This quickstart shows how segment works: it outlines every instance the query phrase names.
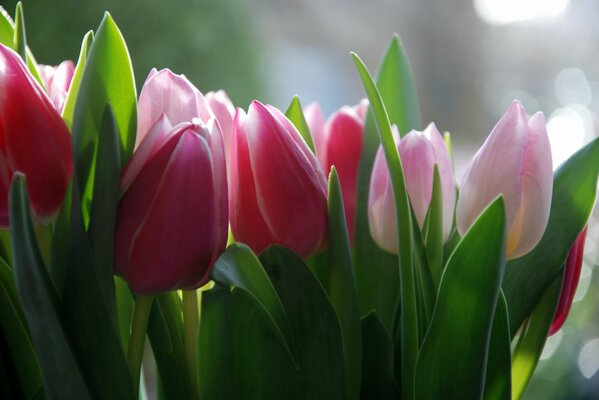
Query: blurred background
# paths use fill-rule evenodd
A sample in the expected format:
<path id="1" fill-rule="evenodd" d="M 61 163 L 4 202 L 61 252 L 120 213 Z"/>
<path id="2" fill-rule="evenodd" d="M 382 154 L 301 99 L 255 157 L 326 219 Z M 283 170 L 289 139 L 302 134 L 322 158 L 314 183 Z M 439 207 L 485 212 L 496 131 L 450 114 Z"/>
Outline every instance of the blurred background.
<path id="1" fill-rule="evenodd" d="M 237 106 L 245 108 L 254 97 L 284 109 L 296 93 L 304 104 L 318 100 L 327 115 L 344 104 L 356 104 L 364 93 L 348 52 L 353 49 L 374 70 L 393 33 L 400 34 L 411 60 L 425 123 L 433 120 L 440 129 L 450 131 L 453 137 L 458 178 L 469 160 L 514 97 L 520 99 L 530 113 L 541 110 L 545 113 L 556 166 L 597 134 L 597 112 L 599 108 L 599 2 L 591 0 L 394 0 L 246 0 L 146 0 L 142 1 L 96 0 L 89 2 L 78 0 L 24 0 L 29 45 L 40 63 L 55 64 L 66 58 L 76 60 L 83 35 L 98 26 L 104 10 L 109 10 L 124 34 L 132 58 L 139 90 L 150 69 L 168 67 L 187 76 L 204 92 L 224 88 Z M 599 219 L 596 214 L 588 236 L 582 276 L 571 314 L 563 329 L 550 339 L 525 399 L 599 399 Z M 16 1 L 3 1 L 2 5 L 12 12 Z"/>

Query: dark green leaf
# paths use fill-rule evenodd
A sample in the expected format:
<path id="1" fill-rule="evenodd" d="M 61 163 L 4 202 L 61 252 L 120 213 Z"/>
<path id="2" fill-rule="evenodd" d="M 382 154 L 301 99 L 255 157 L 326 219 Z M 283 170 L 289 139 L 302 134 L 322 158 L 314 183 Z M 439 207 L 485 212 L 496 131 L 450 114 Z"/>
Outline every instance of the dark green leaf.
<path id="1" fill-rule="evenodd" d="M 224 285 L 232 285 L 246 292 L 255 303 L 284 345 L 288 349 L 290 357 L 295 358 L 294 351 L 294 340 L 287 315 L 279 296 L 260 261 L 248 247 L 241 243 L 235 243 L 227 248 L 215 263 L 212 272 L 212 279 Z"/>
<path id="2" fill-rule="evenodd" d="M 59 296 L 62 297 L 66 271 L 69 261 L 69 241 L 71 216 L 72 184 L 72 180 L 65 193 L 63 202 L 60 209 L 58 216 L 54 224 L 52 247 L 50 258 L 49 270 L 50 276 Z"/>
<path id="3" fill-rule="evenodd" d="M 211 399 L 220 400 L 235 399 L 235 390 L 233 382 L 233 373 L 234 369 L 233 358 L 233 336 L 232 305 L 230 289 L 217 284 L 213 289 L 203 293 L 202 300 L 199 341 L 198 345 L 199 351 L 199 369 L 200 397 L 204 399 Z"/>
<path id="4" fill-rule="evenodd" d="M 136 91 L 130 58 L 122 35 L 110 15 L 106 13 L 97 31 L 85 65 L 76 101 L 72 125 L 75 172 L 74 177 L 80 187 L 84 225 L 87 229 L 95 176 L 97 172 L 96 163 L 100 134 L 107 104 L 111 107 L 119 136 L 120 159 L 123 165 L 128 161 L 135 143 L 136 125 Z"/>
<path id="5" fill-rule="evenodd" d="M 559 273 L 571 246 L 587 223 L 595 203 L 599 170 L 599 138 L 597 138 L 569 158 L 555 173 L 551 208 L 548 225 L 540 242 L 533 251 L 522 257 L 509 262 L 503 287 L 508 305 L 511 331 L 513 337 L 542 296 L 546 289 Z"/>
<path id="6" fill-rule="evenodd" d="M 36 395 L 43 387 L 41 372 L 36 352 L 31 341 L 30 335 L 27 329 L 25 318 L 19 303 L 11 269 L 4 261 L 0 260 L 0 327 L 4 331 L 4 335 L 8 345 L 8 350 L 13 361 L 15 374 L 17 375 L 20 386 L 26 399 L 33 399 Z"/>
<path id="7" fill-rule="evenodd" d="M 360 391 L 361 363 L 362 359 L 362 345 L 360 321 L 353 264 L 351 254 L 340 184 L 334 166 L 329 177 L 328 220 L 329 224 L 328 239 L 328 270 L 329 274 L 327 291 L 339 319 L 343 340 L 347 389 L 349 399 L 359 399 Z"/>
<path id="8" fill-rule="evenodd" d="M 430 271 L 435 287 L 438 288 L 443 270 L 443 197 L 441 184 L 441 180 L 438 168 L 436 164 L 434 169 L 431 200 L 425 223 L 427 228 L 426 237 L 426 250 L 428 257 Z"/>
<path id="9" fill-rule="evenodd" d="M 88 54 L 94 39 L 93 31 L 89 31 L 84 37 L 82 43 L 77 65 L 76 65 L 62 113 L 62 117 L 69 129 L 71 128 L 75 109 L 76 101 L 80 86 Z"/>
<path id="10" fill-rule="evenodd" d="M 400 391 L 395 376 L 393 354 L 394 354 L 392 342 L 378 318 L 376 312 L 371 312 L 362 319 L 362 336 L 363 350 L 361 396 L 362 400 L 375 399 L 383 400 L 386 399 L 396 399 L 400 398 Z"/>
<path id="11" fill-rule="evenodd" d="M 18 1 L 15 12 L 15 21 L 13 29 L 13 43 L 12 47 L 21 57 L 25 62 L 30 73 L 42 87 L 44 86 L 38 71 L 37 64 L 33 55 L 27 45 L 25 22 L 22 3 Z"/>
<path id="12" fill-rule="evenodd" d="M 295 366 L 277 335 L 263 318 L 257 304 L 249 298 L 247 292 L 235 289 L 233 293 L 233 314 L 235 342 L 234 352 L 235 364 L 234 379 L 236 394 L 241 399 L 347 399 L 345 379 L 341 330 L 334 310 L 325 292 L 303 260 L 289 250 L 278 247 L 271 247 L 264 251 L 260 258 L 281 299 L 287 313 L 294 337 L 302 339 L 297 341 L 297 366 Z"/>
<path id="13" fill-rule="evenodd" d="M 516 348 L 514 352 L 511 374 L 513 389 L 512 399 L 521 399 L 525 391 L 539 360 L 549 332 L 557 307 L 563 283 L 564 275 L 563 269 L 546 290 L 538 304 L 536 305 L 523 329 Z"/>
<path id="14" fill-rule="evenodd" d="M 315 148 L 309 128 L 305 119 L 302 107 L 300 102 L 298 96 L 294 96 L 294 97 L 287 110 L 285 114 L 298 130 L 300 134 L 310 149 L 315 153 Z"/>
<path id="15" fill-rule="evenodd" d="M 501 291 L 495 312 L 491 334 L 487 367 L 485 382 L 484 397 L 485 400 L 511 400 L 511 342 L 510 337 L 507 306 L 504 295 Z"/>
<path id="16" fill-rule="evenodd" d="M 505 209 L 501 196 L 493 202 L 481 215 L 467 233 L 450 258 L 441 280 L 439 292 L 429 329 L 421 347 L 416 373 L 416 391 L 418 399 L 479 399 L 483 394 L 486 366 L 494 312 L 496 308 L 505 267 Z"/>
<path id="17" fill-rule="evenodd" d="M 119 277 L 115 276 L 114 279 L 116 307 L 117 311 L 119 334 L 123 349 L 128 348 L 132 319 L 133 315 L 134 303 L 132 295 L 128 285 L 124 280 Z"/>
<path id="18" fill-rule="evenodd" d="M 175 292 L 168 292 L 157 295 L 154 300 L 148 326 L 148 334 L 157 364 L 160 380 L 160 385 L 167 399 L 191 399 L 191 388 L 189 384 L 183 341 L 182 311 L 181 300 Z"/>
<path id="19" fill-rule="evenodd" d="M 381 96 L 366 67 L 356 54 L 352 53 L 356 65 L 369 99 L 371 109 L 374 115 L 382 146 L 384 150 L 394 196 L 396 216 L 399 256 L 400 294 L 399 331 L 401 353 L 402 397 L 408 400 L 414 398 L 414 373 L 419 345 L 417 305 L 413 259 L 413 234 L 411 209 L 406 189 L 402 167 L 393 136 L 389 118 Z"/>
<path id="20" fill-rule="evenodd" d="M 33 342 L 37 350 L 45 384 L 45 394 L 48 399 L 91 399 L 78 366 L 62 328 L 57 307 L 58 298 L 42 260 L 36 243 L 32 225 L 24 177 L 17 174 L 13 180 L 10 195 L 10 216 L 12 231 L 13 252 L 15 259 L 14 271 L 17 289 L 32 337 Z"/>

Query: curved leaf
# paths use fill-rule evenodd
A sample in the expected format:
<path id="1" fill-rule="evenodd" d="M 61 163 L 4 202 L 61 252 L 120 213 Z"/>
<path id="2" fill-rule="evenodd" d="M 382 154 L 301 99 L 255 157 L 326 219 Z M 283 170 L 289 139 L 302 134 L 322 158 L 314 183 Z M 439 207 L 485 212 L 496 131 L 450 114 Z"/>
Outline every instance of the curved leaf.
<path id="1" fill-rule="evenodd" d="M 501 291 L 495 312 L 492 328 L 489 349 L 489 355 L 485 381 L 484 400 L 510 400 L 511 396 L 511 345 L 507 306 L 504 295 Z"/>
<path id="2" fill-rule="evenodd" d="M 83 38 L 79 56 L 70 85 L 63 109 L 62 114 L 63 119 L 68 127 L 71 128 L 75 109 L 76 101 L 80 86 L 88 54 L 94 39 L 93 31 L 89 31 Z"/>
<path id="3" fill-rule="evenodd" d="M 304 140 L 313 153 L 315 152 L 315 148 L 309 128 L 305 118 L 301 104 L 297 95 L 296 94 L 290 104 L 285 113 L 286 117 L 290 120 L 297 129 Z"/>

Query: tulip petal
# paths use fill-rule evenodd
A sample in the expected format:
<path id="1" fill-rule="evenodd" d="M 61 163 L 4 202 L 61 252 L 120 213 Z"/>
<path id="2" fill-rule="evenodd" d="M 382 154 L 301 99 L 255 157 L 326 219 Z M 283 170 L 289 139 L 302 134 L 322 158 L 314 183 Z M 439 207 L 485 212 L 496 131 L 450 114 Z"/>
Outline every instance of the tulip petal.
<path id="1" fill-rule="evenodd" d="M 384 152 L 382 147 L 379 146 L 372 169 L 368 203 L 369 225 L 371 235 L 377 244 L 386 251 L 396 254 L 398 253 L 398 243 L 396 217 L 395 206 L 391 184 Z"/>
<path id="2" fill-rule="evenodd" d="M 225 151 L 226 154 L 228 152 L 233 121 L 235 113 L 235 109 L 231 101 L 224 90 L 220 90 L 216 92 L 210 92 L 205 95 L 206 102 L 214 114 L 219 124 L 223 139 Z"/>
<path id="3" fill-rule="evenodd" d="M 314 143 L 316 156 L 323 169 L 326 164 L 325 133 L 324 127 L 325 125 L 325 120 L 321 109 L 318 103 L 314 102 L 304 108 L 304 116 L 312 137 Z"/>

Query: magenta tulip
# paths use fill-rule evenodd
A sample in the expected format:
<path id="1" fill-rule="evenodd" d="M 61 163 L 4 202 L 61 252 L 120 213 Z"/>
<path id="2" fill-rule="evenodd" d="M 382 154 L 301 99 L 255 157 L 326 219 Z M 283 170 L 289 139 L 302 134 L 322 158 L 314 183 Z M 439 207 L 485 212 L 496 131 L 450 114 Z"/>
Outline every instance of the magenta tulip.
<path id="1" fill-rule="evenodd" d="M 463 178 L 456 212 L 458 231 L 463 235 L 492 200 L 502 193 L 506 209 L 507 233 L 507 259 L 514 259 L 531 251 L 541 239 L 548 222 L 552 192 L 552 157 L 543 114 L 539 112 L 529 118 L 521 102 L 515 101 L 493 129 L 488 138 L 472 159 Z"/>
<path id="2" fill-rule="evenodd" d="M 584 246 L 588 228 L 587 226 L 579 235 L 570 250 L 568 254 L 565 266 L 565 274 L 558 305 L 554 319 L 550 328 L 549 335 L 552 335 L 561 329 L 568 315 L 572 305 L 577 286 L 578 286 L 583 260 Z"/>
<path id="3" fill-rule="evenodd" d="M 290 248 L 302 256 L 310 256 L 321 250 L 326 243 L 327 231 L 327 194 L 326 181 L 316 159 L 290 121 L 279 111 L 273 107 L 265 106 L 257 101 L 252 101 L 247 114 L 238 108 L 234 121 L 231 140 L 229 195 L 229 207 L 232 232 L 236 240 L 245 243 L 257 253 L 272 244 L 279 244 Z"/>
<path id="4" fill-rule="evenodd" d="M 45 222 L 53 217 L 59 210 L 73 169 L 71 143 L 71 137 L 67 128 L 61 117 L 44 91 L 31 75 L 19 56 L 7 47 L 0 45 L 0 226 L 5 227 L 9 226 L 8 191 L 13 174 L 18 171 L 26 175 L 28 192 L 34 217 L 41 222 Z"/>
<path id="5" fill-rule="evenodd" d="M 183 122 L 191 122 L 196 118 L 205 124 L 214 116 L 201 92 L 183 75 L 176 75 L 167 68 L 160 71 L 152 69 L 143 85 L 138 102 L 138 119 L 136 148 L 161 116 L 165 115 L 173 126 Z"/>
<path id="6" fill-rule="evenodd" d="M 38 68 L 39 73 L 48 95 L 57 111 L 62 113 L 64 106 L 74 73 L 75 67 L 72 61 L 66 60 L 57 66 L 39 65 Z"/>
<path id="7" fill-rule="evenodd" d="M 333 166 L 337 169 L 341 188 L 348 231 L 352 244 L 355 233 L 355 220 L 357 196 L 357 188 L 358 172 L 363 142 L 364 118 L 368 103 L 363 100 L 359 105 L 352 107 L 345 106 L 338 110 L 330 116 L 326 123 L 323 123 L 322 113 L 317 103 L 310 104 L 305 111 L 306 117 L 315 145 L 317 158 L 324 172 L 328 174 Z"/>
<path id="8" fill-rule="evenodd" d="M 123 172 L 121 182 L 123 193 L 119 206 L 115 239 L 115 259 L 116 273 L 128 281 L 133 291 L 138 294 L 150 294 L 176 289 L 195 289 L 206 283 L 212 266 L 225 247 L 227 239 L 227 191 L 224 150 L 218 124 L 212 118 L 207 125 L 185 122 L 172 127 L 167 117 L 163 116 L 157 121 L 136 150 Z"/>
<path id="9" fill-rule="evenodd" d="M 220 90 L 215 92 L 208 92 L 205 96 L 208 105 L 218 122 L 219 122 L 223 138 L 225 149 L 225 153 L 228 157 L 230 143 L 230 139 L 234 116 L 235 116 L 235 107 L 224 90 Z"/>
<path id="10" fill-rule="evenodd" d="M 455 182 L 451 159 L 444 141 L 435 125 L 431 123 L 423 132 L 413 130 L 400 139 L 396 129 L 394 133 L 396 143 L 403 169 L 406 187 L 410 202 L 420 228 L 422 228 L 429 208 L 432 196 L 434 169 L 436 164 L 439 171 L 441 181 L 443 241 L 447 241 L 452 226 L 455 203 Z M 398 249 L 397 237 L 396 214 L 392 188 L 383 149 L 380 146 L 375 159 L 371 177 L 368 208 L 369 212 L 369 224 L 372 237 L 379 246 L 388 252 L 397 253 Z"/>

